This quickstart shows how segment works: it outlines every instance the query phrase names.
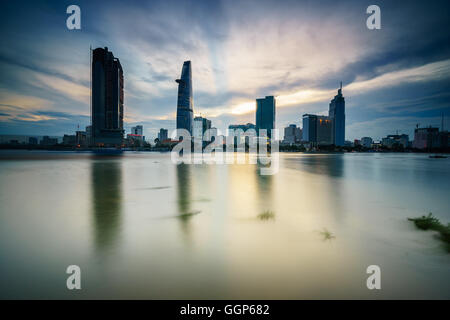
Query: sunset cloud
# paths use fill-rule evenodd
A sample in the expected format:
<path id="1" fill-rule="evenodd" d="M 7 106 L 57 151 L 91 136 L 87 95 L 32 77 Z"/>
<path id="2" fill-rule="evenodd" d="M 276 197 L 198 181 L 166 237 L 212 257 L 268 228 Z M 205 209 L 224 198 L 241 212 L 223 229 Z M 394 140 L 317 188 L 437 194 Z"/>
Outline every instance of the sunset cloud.
<path id="1" fill-rule="evenodd" d="M 0 19 L 6 45 L 0 48 L 0 70 L 3 76 L 0 80 L 0 121 L 22 118 L 33 122 L 52 123 L 47 130 L 58 130 L 50 134 L 62 134 L 66 132 L 67 121 L 77 114 L 82 127 L 89 123 L 89 47 L 107 47 L 119 58 L 124 69 L 125 85 L 125 128 L 142 123 L 148 135 L 155 135 L 159 127 L 174 128 L 177 94 L 175 79 L 179 78 L 183 61 L 191 60 L 193 69 L 194 113 L 213 119 L 213 124 L 224 131 L 231 122 L 254 122 L 255 99 L 269 95 L 277 97 L 277 126 L 281 128 L 290 123 L 300 124 L 302 113 L 325 113 L 342 80 L 347 106 L 348 139 L 356 138 L 360 134 L 357 124 L 390 117 L 394 121 L 409 117 L 431 119 L 442 113 L 450 114 L 450 49 L 446 14 L 447 2 L 425 3 L 415 0 L 408 5 L 408 10 L 393 1 L 380 3 L 384 15 L 382 30 L 372 31 L 365 27 L 366 4 L 360 1 L 330 2 L 257 0 L 240 1 L 238 7 L 234 1 L 153 1 L 125 2 L 112 0 L 107 7 L 91 1 L 81 0 L 79 4 L 84 14 L 81 32 L 69 31 L 54 13 L 66 9 L 57 1 L 49 1 L 46 8 L 35 1 L 24 1 L 30 10 L 22 11 L 13 3 L 1 3 Z M 61 112 L 72 116 L 62 119 L 64 115 L 37 114 L 36 111 Z M 368 126 L 366 136 L 374 130 Z M 408 24 L 414 16 L 414 25 Z M 40 131 L 46 126 L 35 127 Z M 29 24 L 37 19 L 41 22 Z"/>

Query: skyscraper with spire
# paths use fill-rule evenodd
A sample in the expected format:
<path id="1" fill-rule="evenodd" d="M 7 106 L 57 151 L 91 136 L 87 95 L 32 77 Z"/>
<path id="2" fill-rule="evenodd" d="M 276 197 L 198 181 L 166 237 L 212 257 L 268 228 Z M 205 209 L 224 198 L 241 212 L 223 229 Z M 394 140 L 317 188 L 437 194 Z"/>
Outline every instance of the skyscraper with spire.
<path id="1" fill-rule="evenodd" d="M 183 64 L 182 71 L 180 79 L 175 80 L 178 84 L 178 91 L 177 112 L 176 129 L 185 129 L 189 131 L 192 136 L 193 130 L 193 99 L 192 80 L 191 61 L 185 61 Z"/>
<path id="2" fill-rule="evenodd" d="M 335 146 L 344 146 L 345 140 L 345 100 L 342 94 L 342 81 L 338 90 L 338 94 L 331 101 L 329 105 L 329 116 L 332 120 L 333 125 L 332 132 L 332 141 Z"/>

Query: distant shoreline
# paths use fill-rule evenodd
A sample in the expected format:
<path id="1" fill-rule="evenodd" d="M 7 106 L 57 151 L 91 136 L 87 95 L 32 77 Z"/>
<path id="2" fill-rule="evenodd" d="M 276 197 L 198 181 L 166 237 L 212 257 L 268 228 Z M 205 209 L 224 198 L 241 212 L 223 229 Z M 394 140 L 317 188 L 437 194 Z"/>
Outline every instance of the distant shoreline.
<path id="1" fill-rule="evenodd" d="M 320 150 L 315 151 L 295 150 L 278 150 L 282 153 L 293 153 L 316 154 L 333 154 L 356 153 L 375 153 L 379 154 L 386 153 L 403 153 L 426 154 L 450 154 L 450 150 L 424 150 L 424 151 L 413 149 L 407 149 L 402 151 L 394 150 Z M 76 153 L 94 153 L 100 149 L 93 148 L 78 148 L 58 146 L 39 146 L 35 147 L 23 146 L 0 145 L 0 151 L 50 151 L 71 152 Z M 124 148 L 120 150 L 124 152 L 170 152 L 170 149 L 166 148 L 137 148 L 136 149 Z"/>

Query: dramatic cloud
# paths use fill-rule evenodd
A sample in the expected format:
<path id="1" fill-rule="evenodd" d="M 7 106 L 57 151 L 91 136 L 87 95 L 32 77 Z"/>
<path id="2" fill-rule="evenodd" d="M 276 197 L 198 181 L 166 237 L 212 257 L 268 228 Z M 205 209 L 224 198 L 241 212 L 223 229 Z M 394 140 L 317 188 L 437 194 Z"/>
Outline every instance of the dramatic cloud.
<path id="1" fill-rule="evenodd" d="M 160 127 L 173 129 L 175 125 L 177 89 L 174 79 L 179 78 L 183 61 L 191 59 L 193 68 L 194 112 L 212 119 L 213 125 L 224 131 L 230 123 L 254 122 L 255 99 L 269 95 L 277 96 L 277 126 L 281 128 L 290 123 L 300 124 L 302 113 L 325 113 L 342 80 L 347 104 L 347 139 L 359 138 L 363 135 L 377 137 L 391 133 L 394 128 L 413 129 L 415 123 L 432 124 L 444 112 L 448 117 L 450 110 L 450 34 L 448 23 L 448 1 L 408 1 L 400 3 L 381 0 L 382 30 L 367 30 L 365 23 L 368 1 L 295 1 L 291 0 L 195 1 L 111 1 L 107 2 L 79 1 L 82 14 L 82 30 L 70 31 L 65 27 L 67 3 L 60 1 L 35 2 L 25 1 L 20 3 L 4 2 L 0 5 L 0 24 L 3 40 L 9 45 L 0 47 L 0 113 L 1 133 L 19 133 L 36 129 L 36 133 L 57 134 L 67 133 L 79 124 L 84 127 L 89 121 L 89 47 L 108 47 L 121 60 L 125 76 L 125 127 L 143 123 L 147 137 L 154 138 Z"/>

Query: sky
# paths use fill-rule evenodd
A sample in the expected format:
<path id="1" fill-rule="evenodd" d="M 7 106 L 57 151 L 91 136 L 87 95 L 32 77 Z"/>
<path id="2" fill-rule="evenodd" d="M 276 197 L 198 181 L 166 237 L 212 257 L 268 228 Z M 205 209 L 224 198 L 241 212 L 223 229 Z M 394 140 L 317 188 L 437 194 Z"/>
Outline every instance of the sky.
<path id="1" fill-rule="evenodd" d="M 61 136 L 83 128 L 90 123 L 90 47 L 108 47 L 121 62 L 125 81 L 125 128 L 127 133 L 133 125 L 143 124 L 147 140 L 153 140 L 160 128 L 175 129 L 177 86 L 174 80 L 180 77 L 183 61 L 192 61 L 194 100 L 194 116 L 201 115 L 212 120 L 212 125 L 223 131 L 231 124 L 255 122 L 255 99 L 270 95 L 277 98 L 276 127 L 282 129 L 290 124 L 300 125 L 304 113 L 328 114 L 328 104 L 336 93 L 341 80 L 346 101 L 346 140 L 369 136 L 377 140 L 388 134 L 405 133 L 412 139 L 415 126 L 441 126 L 442 114 L 446 129 L 450 128 L 450 1 L 372 1 L 231 0 L 95 1 L 20 1 L 2 0 L 0 4 L 0 134 L 48 135 Z M 81 8 L 81 30 L 69 30 L 66 26 L 66 8 L 73 3 Z M 368 30 L 366 8 L 375 3 L 381 8 L 381 30 Z"/>

